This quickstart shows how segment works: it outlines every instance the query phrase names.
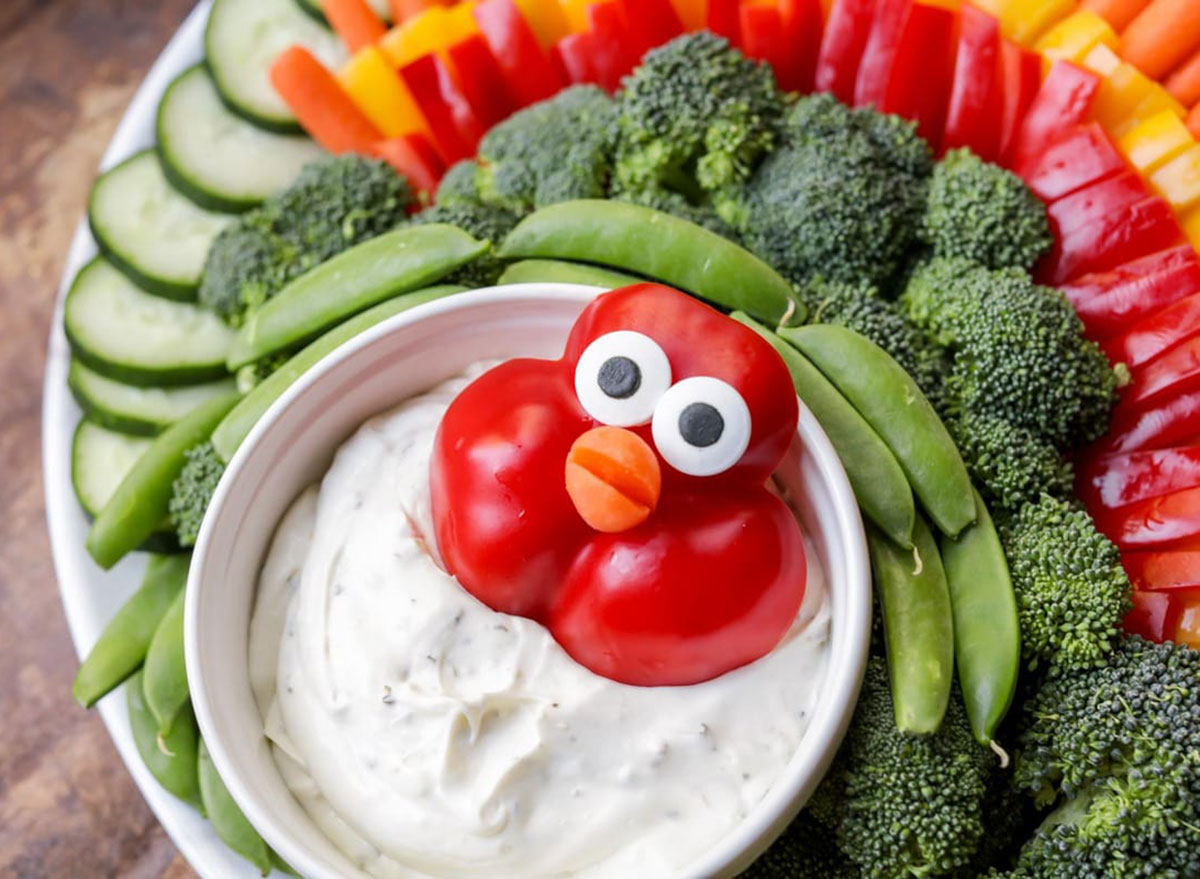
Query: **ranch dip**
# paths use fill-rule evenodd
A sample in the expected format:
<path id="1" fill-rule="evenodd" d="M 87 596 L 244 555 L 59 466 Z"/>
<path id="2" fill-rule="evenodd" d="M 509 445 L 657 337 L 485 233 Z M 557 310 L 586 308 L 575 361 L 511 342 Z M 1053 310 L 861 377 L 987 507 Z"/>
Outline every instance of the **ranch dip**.
<path id="1" fill-rule="evenodd" d="M 276 761 L 290 790 L 324 833 L 369 877 L 511 878 L 666 879 L 694 863 L 737 827 L 776 782 L 797 749 L 817 703 L 828 660 L 829 605 L 823 576 L 810 545 L 807 593 L 793 628 L 770 655 L 704 684 L 640 689 L 599 677 L 571 659 L 538 622 L 494 612 L 468 593 L 440 567 L 432 537 L 428 475 L 435 430 L 450 401 L 479 368 L 366 423 L 340 450 L 323 480 L 296 500 L 278 528 L 260 579 L 249 644 L 252 682 Z"/>

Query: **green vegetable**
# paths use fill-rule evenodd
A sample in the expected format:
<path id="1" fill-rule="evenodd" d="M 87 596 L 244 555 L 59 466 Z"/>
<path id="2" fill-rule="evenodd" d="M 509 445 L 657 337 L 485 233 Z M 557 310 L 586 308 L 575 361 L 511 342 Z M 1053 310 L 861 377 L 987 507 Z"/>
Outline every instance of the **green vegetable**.
<path id="1" fill-rule="evenodd" d="M 1045 496 L 1037 503 L 1024 506 L 1010 519 L 1001 523 L 1001 535 L 1017 598 L 1024 657 L 1029 668 L 1085 669 L 1104 665 L 1123 618 L 1130 605 L 1131 586 L 1116 546 L 1097 530 L 1089 514 L 1068 502 Z"/>
<path id="2" fill-rule="evenodd" d="M 861 873 L 838 848 L 835 835 L 808 812 L 803 812 L 778 839 L 739 879 L 859 879 Z"/>
<path id="3" fill-rule="evenodd" d="M 255 312 L 238 334 L 227 360 L 231 370 L 269 354 L 305 343 L 333 325 L 369 307 L 404 292 L 433 283 L 480 257 L 489 247 L 454 226 L 433 224 L 400 229 L 367 241 L 331 259 L 296 279 Z"/>
<path id="4" fill-rule="evenodd" d="M 225 464 L 216 453 L 211 440 L 206 440 L 185 452 L 186 463 L 173 483 L 172 494 L 168 507 L 172 525 L 175 529 L 181 546 L 186 547 L 194 546 L 206 511 L 225 469 Z"/>
<path id="5" fill-rule="evenodd" d="M 109 568 L 153 534 L 166 519 L 174 481 L 186 463 L 186 452 L 209 436 L 214 427 L 232 408 L 238 399 L 238 394 L 228 394 L 204 403 L 157 437 L 125 478 L 92 524 L 86 543 L 87 551 L 102 568 Z"/>
<path id="6" fill-rule="evenodd" d="M 871 341 L 846 328 L 827 325 L 780 329 L 780 334 L 818 367 L 857 409 L 891 449 L 906 473 L 914 493 L 942 532 L 953 537 L 974 520 L 975 508 L 969 475 L 946 428 L 913 379 L 885 351 Z"/>
<path id="7" fill-rule="evenodd" d="M 968 259 L 992 269 L 1011 267 L 1029 270 L 1052 245 L 1053 238 L 1044 205 L 1015 174 L 1003 168 L 983 161 L 967 149 L 951 150 L 935 167 L 930 181 L 926 209 L 920 232 L 921 239 L 931 247 L 935 256 Z"/>
<path id="8" fill-rule="evenodd" d="M 916 513 L 912 492 L 904 472 L 889 448 L 858 412 L 824 376 L 795 349 L 778 336 L 739 311 L 731 316 L 752 328 L 770 343 L 782 357 L 791 374 L 798 394 L 820 423 L 842 462 L 863 514 L 872 521 L 894 542 L 905 549 L 912 548 L 912 535 Z"/>
<path id="9" fill-rule="evenodd" d="M 972 730 L 980 743 L 998 748 L 994 742 L 997 729 L 1009 710 L 1014 696 L 1021 662 L 1021 639 L 1016 601 L 1007 562 L 997 532 L 982 498 L 975 494 L 976 521 L 955 539 L 943 537 L 938 541 L 950 595 L 953 620 L 955 654 L 958 676 Z"/>
<path id="10" fill-rule="evenodd" d="M 444 296 L 462 292 L 464 288 L 452 285 L 441 285 L 399 295 L 355 316 L 328 331 L 295 354 L 242 398 L 215 428 L 211 437 L 213 446 L 219 458 L 228 464 L 238 447 L 261 417 L 292 383 L 329 353 L 367 329 L 398 313 Z"/>
<path id="11" fill-rule="evenodd" d="M 452 204 L 440 204 L 422 211 L 412 217 L 411 225 L 446 224 L 457 227 L 480 241 L 485 241 L 492 245 L 498 245 L 518 222 L 518 215 L 502 207 L 478 205 L 461 202 Z M 464 285 L 470 287 L 485 287 L 495 285 L 505 265 L 491 252 L 487 251 L 446 278 L 446 282 Z"/>
<path id="12" fill-rule="evenodd" d="M 285 191 L 244 215 L 220 233 L 209 251 L 199 289 L 199 300 L 223 316 L 232 326 L 240 326 L 252 312 L 298 277 L 345 250 L 388 231 L 404 221 L 413 197 L 406 180 L 381 161 L 348 155 L 328 158 L 308 165 Z"/>
<path id="13" fill-rule="evenodd" d="M 541 282 L 581 284 L 615 289 L 644 281 L 634 276 L 590 265 L 557 260 L 528 259 L 513 263 L 507 266 L 496 283 L 501 284 L 511 284 Z"/>
<path id="14" fill-rule="evenodd" d="M 479 205 L 481 202 L 478 188 L 479 164 L 473 160 L 462 160 L 451 166 L 443 176 L 436 191 L 434 202 L 437 206 L 466 205 Z"/>
<path id="15" fill-rule="evenodd" d="M 146 703 L 157 722 L 159 736 L 164 737 L 169 735 L 190 695 L 188 686 L 184 652 L 184 622 L 185 590 L 180 590 L 157 627 L 147 649 L 143 671 L 143 690 Z"/>
<path id="16" fill-rule="evenodd" d="M 955 636 L 949 588 L 937 546 L 927 524 L 918 515 L 913 532 L 915 553 L 901 549 L 873 528 L 868 527 L 868 545 L 875 584 L 882 606 L 887 655 L 895 707 L 895 723 L 902 732 L 917 734 L 934 733 L 939 729 L 946 713 L 953 682 Z"/>
<path id="17" fill-rule="evenodd" d="M 274 863 L 270 849 L 239 808 L 217 772 L 205 743 L 201 739 L 198 754 L 198 770 L 200 794 L 209 819 L 218 836 L 234 851 L 248 860 L 265 876 L 270 873 Z"/>
<path id="18" fill-rule="evenodd" d="M 199 735 L 196 721 L 189 701 L 182 707 L 177 721 L 168 735 L 159 736 L 156 721 L 146 702 L 143 692 L 143 675 L 139 673 L 131 678 L 126 688 L 127 706 L 130 727 L 139 755 L 151 774 L 163 788 L 178 798 L 203 811 L 200 795 L 197 763 Z"/>
<path id="19" fill-rule="evenodd" d="M 774 326 L 797 310 L 791 286 L 769 266 L 739 246 L 695 224 L 655 210 L 622 202 L 585 200 L 563 203 L 539 210 L 519 223 L 499 250 L 502 258 L 547 258 L 594 263 L 640 274 L 672 285 L 728 309 L 739 309 Z"/>
<path id="20" fill-rule="evenodd" d="M 186 555 L 156 556 L 150 557 L 140 586 L 108 623 L 77 672 L 72 691 L 74 697 L 81 706 L 89 708 L 140 668 L 154 633 L 176 596 L 182 592 L 187 580 L 190 557 Z"/>
<path id="21" fill-rule="evenodd" d="M 972 477 L 992 505 L 1001 510 L 1014 511 L 1025 504 L 1035 502 L 1044 493 L 1059 497 L 1070 497 L 1073 484 L 1073 468 L 1059 450 L 1037 434 L 995 416 L 967 411 L 947 422 Z"/>

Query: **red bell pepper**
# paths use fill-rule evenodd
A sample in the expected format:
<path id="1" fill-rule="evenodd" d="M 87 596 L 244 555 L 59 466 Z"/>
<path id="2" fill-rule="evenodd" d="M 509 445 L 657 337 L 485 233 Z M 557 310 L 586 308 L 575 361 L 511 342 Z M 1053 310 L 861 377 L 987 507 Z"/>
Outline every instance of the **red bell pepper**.
<path id="1" fill-rule="evenodd" d="M 520 106 L 515 97 L 508 90 L 505 76 L 483 35 L 477 33 L 447 49 L 447 55 L 456 75 L 455 80 L 477 119 L 485 130 L 506 118 Z"/>
<path id="2" fill-rule="evenodd" d="M 1101 342 L 1101 346 L 1111 361 L 1115 363 L 1123 363 L 1131 369 L 1135 369 L 1186 342 L 1200 337 L 1200 287 L 1197 292 L 1140 321 L 1128 330 Z"/>
<path id="3" fill-rule="evenodd" d="M 1023 121 L 1039 90 L 1042 76 L 1042 61 L 1039 54 L 1007 39 L 1001 43 L 1001 63 L 1003 86 L 1003 102 L 999 154 L 1002 159 L 1008 159 L 1012 155 Z"/>
<path id="4" fill-rule="evenodd" d="M 593 38 L 591 45 L 592 55 L 592 66 L 598 77 L 599 84 L 609 92 L 615 92 L 620 86 L 621 78 L 631 70 L 638 59 L 630 50 L 630 36 L 617 0 L 608 1 L 589 5 L 586 12 Z"/>
<path id="5" fill-rule="evenodd" d="M 1135 171 L 1129 170 L 1123 173 L 1096 182 L 1055 201 L 1048 205 L 1047 212 L 1055 237 L 1060 239 L 1094 222 L 1132 205 L 1152 195 L 1147 185 Z"/>
<path id="6" fill-rule="evenodd" d="M 1068 129 L 1085 121 L 1102 82 L 1096 75 L 1067 61 L 1056 61 L 1041 85 L 1022 122 L 1010 155 L 1011 167 L 1019 167 L 1042 150 Z"/>
<path id="7" fill-rule="evenodd" d="M 1148 255 L 1105 272 L 1085 276 L 1060 287 L 1084 323 L 1090 338 L 1103 339 L 1112 336 L 1200 289 L 1200 263 L 1194 250 L 1185 244 Z"/>
<path id="8" fill-rule="evenodd" d="M 1178 615 L 1173 632 L 1170 637 L 1174 642 L 1186 645 L 1196 650 L 1200 650 L 1200 593 L 1184 593 L 1179 596 L 1181 600 L 1178 604 Z"/>
<path id="9" fill-rule="evenodd" d="M 1118 410 L 1123 411 L 1144 409 L 1168 396 L 1173 396 L 1200 387 L 1200 337 L 1194 337 L 1145 365 L 1134 374 L 1133 381 L 1122 392 Z"/>
<path id="10" fill-rule="evenodd" d="M 852 104 L 854 100 L 857 74 L 874 19 L 874 0 L 838 0 L 833 5 L 822 37 L 815 77 L 815 86 L 818 91 L 830 92 L 843 103 Z"/>
<path id="11" fill-rule="evenodd" d="M 638 61 L 646 51 L 663 44 L 684 32 L 684 26 L 670 0 L 619 0 L 629 34 L 631 52 Z"/>
<path id="12" fill-rule="evenodd" d="M 886 92 L 880 109 L 887 113 L 894 113 L 916 122 L 919 134 L 932 144 L 940 143 L 944 127 L 954 64 L 954 34 L 957 21 L 957 14 L 946 8 L 918 2 L 912 5 L 897 48 L 888 80 Z"/>
<path id="13" fill-rule="evenodd" d="M 1186 550 L 1182 551 L 1136 551 L 1123 554 L 1122 562 L 1135 590 L 1144 591 L 1175 592 L 1185 590 L 1200 590 L 1200 551 Z"/>
<path id="14" fill-rule="evenodd" d="M 914 4 L 912 0 L 889 0 L 876 3 L 871 27 L 858 68 L 853 101 L 854 105 L 859 107 L 872 105 L 878 109 L 883 106 L 900 42 Z"/>
<path id="15" fill-rule="evenodd" d="M 1200 446 L 1184 446 L 1180 447 L 1134 452 L 1127 454 L 1085 459 L 1078 467 L 1075 486 L 1080 497 L 1090 509 L 1113 509 L 1186 489 L 1200 487 Z"/>
<path id="16" fill-rule="evenodd" d="M 559 73 L 559 77 L 572 84 L 599 83 L 600 79 L 593 60 L 595 36 L 591 31 L 568 34 L 552 47 L 550 54 L 551 62 Z"/>
<path id="17" fill-rule="evenodd" d="M 428 124 L 436 149 L 447 167 L 462 159 L 472 156 L 486 129 L 476 117 L 469 103 L 438 56 L 432 53 L 421 57 L 400 69 L 400 75 L 419 105 Z"/>
<path id="18" fill-rule="evenodd" d="M 1051 253 L 1038 267 L 1039 280 L 1053 287 L 1085 274 L 1110 269 L 1137 258 L 1180 243 L 1183 239 L 1182 230 L 1168 204 L 1159 196 L 1152 196 L 1105 217 L 1099 218 L 1065 236 L 1056 243 Z"/>
<path id="19" fill-rule="evenodd" d="M 426 194 L 427 199 L 431 199 L 446 168 L 434 147 L 422 133 L 412 133 L 376 143 L 371 154 L 386 161 L 400 174 L 406 177 L 417 192 Z"/>
<path id="20" fill-rule="evenodd" d="M 814 89 L 815 72 L 823 34 L 824 18 L 821 0 L 780 0 L 786 42 L 794 58 L 790 64 L 795 76 L 795 84 L 789 87 L 806 94 Z"/>
<path id="21" fill-rule="evenodd" d="M 1000 45 L 1001 41 L 999 22 L 992 16 L 968 4 L 961 9 L 961 23 L 952 84 L 940 152 L 966 146 L 986 161 L 994 162 L 999 154 L 1004 97 L 1001 76 Z"/>
<path id="22" fill-rule="evenodd" d="M 1138 635 L 1155 642 L 1164 642 L 1173 634 L 1179 613 L 1177 604 L 1169 593 L 1143 591 L 1132 594 L 1133 607 L 1126 616 L 1123 625 L 1126 633 Z"/>
<path id="23" fill-rule="evenodd" d="M 1084 458 L 1103 455 L 1164 448 L 1192 443 L 1200 441 L 1200 393 L 1188 393 L 1126 417 L 1114 419 L 1109 434 L 1088 450 Z"/>
<path id="24" fill-rule="evenodd" d="M 1063 198 L 1085 187 L 1107 179 L 1128 170 L 1128 164 L 1109 136 L 1099 124 L 1093 122 L 1069 130 L 1051 144 L 1043 151 L 1026 159 L 1022 166 L 1014 170 L 1043 202 L 1049 202 Z"/>
<path id="25" fill-rule="evenodd" d="M 735 46 L 741 46 L 740 21 L 739 8 L 741 0 L 708 0 L 706 18 L 706 29 L 718 35 L 725 37 Z"/>
<path id="26" fill-rule="evenodd" d="M 790 45 L 784 25 L 783 14 L 777 6 L 756 2 L 742 3 L 740 10 L 740 28 L 743 50 L 748 57 L 769 63 L 774 71 L 779 86 L 786 91 L 797 91 L 800 87 L 801 74 L 798 64 L 800 58 L 794 47 Z"/>
<path id="27" fill-rule="evenodd" d="M 1200 488 L 1192 488 L 1137 502 L 1115 510 L 1101 508 L 1092 511 L 1098 529 L 1123 550 L 1168 547 L 1179 542 L 1200 537 Z"/>
<path id="28" fill-rule="evenodd" d="M 512 0 L 484 0 L 473 9 L 473 15 L 494 57 L 503 71 L 508 91 L 519 108 L 551 97 L 566 85 L 539 44 L 534 33 Z"/>

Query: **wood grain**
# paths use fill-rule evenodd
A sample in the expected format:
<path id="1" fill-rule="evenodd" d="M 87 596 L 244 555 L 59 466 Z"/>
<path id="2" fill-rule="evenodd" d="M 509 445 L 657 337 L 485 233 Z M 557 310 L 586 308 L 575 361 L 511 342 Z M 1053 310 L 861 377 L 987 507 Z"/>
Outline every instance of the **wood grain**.
<path id="1" fill-rule="evenodd" d="M 60 607 L 44 521 L 40 449 L 40 405 L 44 352 L 57 284 L 69 239 L 81 214 L 96 165 L 126 105 L 149 66 L 188 11 L 194 0 L 0 0 L 0 401 L 0 878 L 49 879 L 108 877 L 183 879 L 194 876 L 143 803 L 97 716 L 76 707 L 68 695 L 76 664 Z"/>

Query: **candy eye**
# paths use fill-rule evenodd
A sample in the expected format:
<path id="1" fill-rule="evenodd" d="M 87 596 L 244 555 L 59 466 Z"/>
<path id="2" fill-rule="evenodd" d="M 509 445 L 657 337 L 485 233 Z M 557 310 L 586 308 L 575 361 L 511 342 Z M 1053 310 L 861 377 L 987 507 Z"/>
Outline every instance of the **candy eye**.
<path id="1" fill-rule="evenodd" d="M 652 434 L 657 450 L 671 466 L 683 473 L 694 476 L 712 476 L 729 469 L 740 459 L 748 446 L 751 432 L 750 412 L 741 395 L 728 383 L 712 377 L 691 377 L 683 380 L 672 386 L 662 397 L 653 415 Z"/>
<path id="2" fill-rule="evenodd" d="M 588 346 L 579 359 L 575 374 L 575 390 L 580 403 L 591 417 L 605 425 L 629 427 L 649 422 L 661 397 L 671 385 L 671 368 L 668 358 L 659 345 L 646 335 L 631 331 L 616 331 L 600 337 Z"/>

